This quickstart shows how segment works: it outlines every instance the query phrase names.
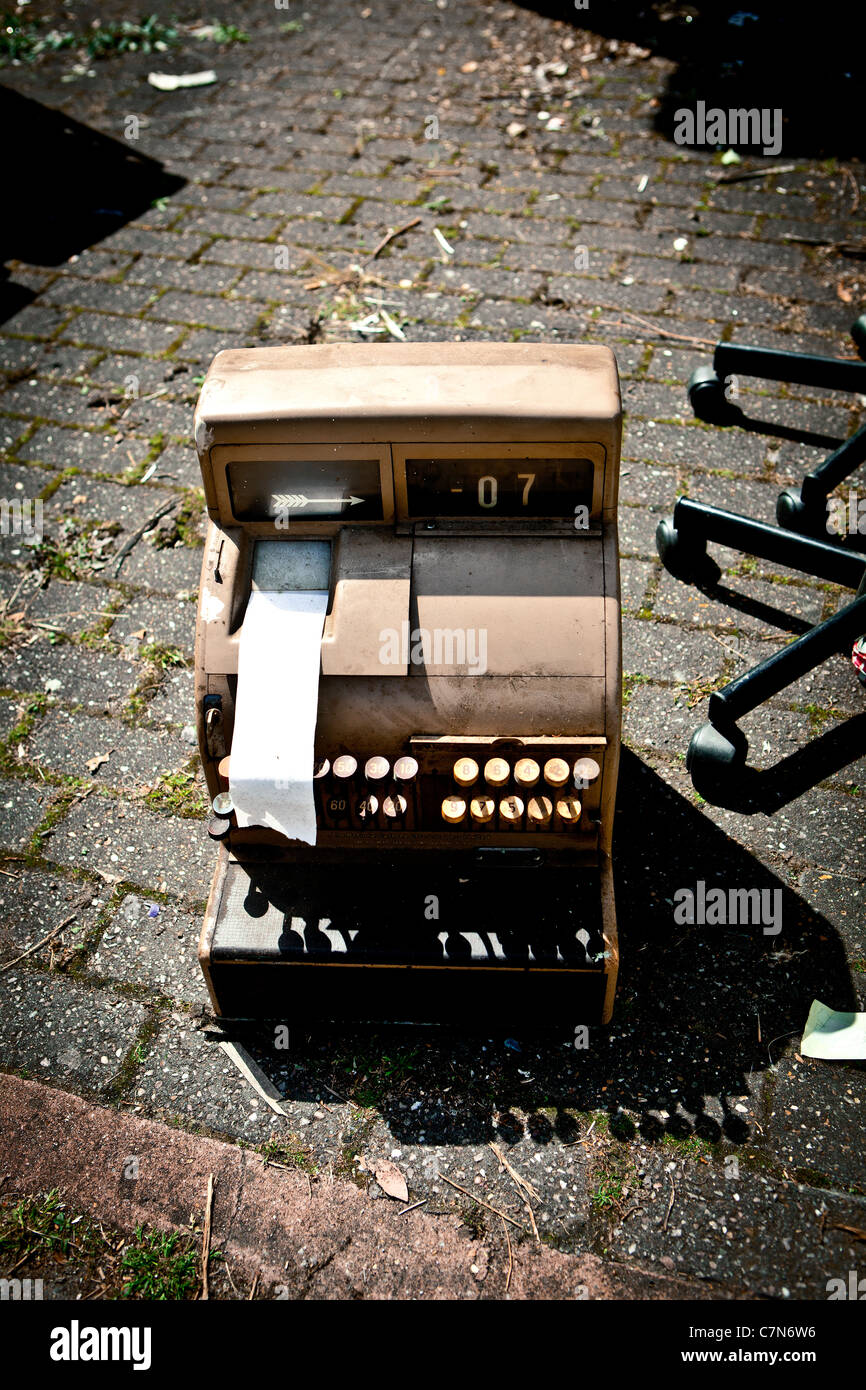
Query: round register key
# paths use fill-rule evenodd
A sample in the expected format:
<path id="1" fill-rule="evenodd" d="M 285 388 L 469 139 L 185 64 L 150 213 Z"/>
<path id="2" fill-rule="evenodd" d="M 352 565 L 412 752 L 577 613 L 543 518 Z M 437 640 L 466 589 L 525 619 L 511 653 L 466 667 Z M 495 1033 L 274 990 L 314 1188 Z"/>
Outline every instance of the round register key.
<path id="1" fill-rule="evenodd" d="M 406 797 L 399 794 L 386 796 L 383 802 L 383 811 L 385 816 L 388 821 L 394 822 L 402 820 L 406 815 L 408 807 L 408 802 Z"/>
<path id="2" fill-rule="evenodd" d="M 515 781 L 520 788 L 529 789 L 536 785 L 540 776 L 540 765 L 532 758 L 522 758 L 517 763 L 515 769 Z"/>
<path id="3" fill-rule="evenodd" d="M 475 783 L 479 774 L 479 768 L 477 762 L 470 757 L 460 757 L 453 765 L 453 779 L 459 787 L 469 787 Z"/>
<path id="4" fill-rule="evenodd" d="M 375 786 L 381 785 L 390 773 L 390 765 L 387 759 L 381 756 L 374 756 L 366 761 L 364 772 L 367 782 Z"/>
<path id="5" fill-rule="evenodd" d="M 569 779 L 570 773 L 569 765 L 564 759 L 556 757 L 546 761 L 544 768 L 544 780 L 550 787 L 559 788 L 565 786 Z"/>
<path id="6" fill-rule="evenodd" d="M 444 821 L 451 825 L 458 825 L 466 818 L 466 803 L 464 799 L 455 795 L 449 795 L 443 799 L 441 806 L 441 813 Z"/>
<path id="7" fill-rule="evenodd" d="M 484 768 L 484 777 L 487 784 L 493 787 L 502 787 L 506 785 L 510 777 L 510 767 L 507 761 L 499 757 L 494 757 L 487 761 Z"/>
<path id="8" fill-rule="evenodd" d="M 472 799 L 470 803 L 470 815 L 473 822 L 479 825 L 488 825 L 492 819 L 495 808 L 495 802 L 493 798 L 488 796 L 479 796 Z"/>
<path id="9" fill-rule="evenodd" d="M 600 767 L 597 761 L 589 757 L 582 757 L 575 762 L 573 772 L 575 786 L 587 787 L 597 780 L 600 775 Z"/>
<path id="10" fill-rule="evenodd" d="M 549 827 L 552 818 L 553 808 L 551 800 L 545 796 L 537 796 L 530 799 L 527 809 L 527 816 L 532 829 L 543 829 Z"/>

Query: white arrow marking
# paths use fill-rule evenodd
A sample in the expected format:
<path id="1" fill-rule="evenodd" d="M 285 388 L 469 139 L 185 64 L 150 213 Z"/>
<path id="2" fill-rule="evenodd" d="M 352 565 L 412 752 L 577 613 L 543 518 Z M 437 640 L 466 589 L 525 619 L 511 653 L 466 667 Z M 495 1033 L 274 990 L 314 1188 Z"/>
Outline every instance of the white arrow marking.
<path id="1" fill-rule="evenodd" d="M 296 509 L 302 509 L 309 505 L 325 504 L 331 506 L 337 503 L 341 506 L 348 505 L 352 506 L 362 503 L 365 499 L 351 495 L 347 498 L 310 498 L 303 494 L 287 494 L 272 496 L 272 511 L 282 511 Z"/>

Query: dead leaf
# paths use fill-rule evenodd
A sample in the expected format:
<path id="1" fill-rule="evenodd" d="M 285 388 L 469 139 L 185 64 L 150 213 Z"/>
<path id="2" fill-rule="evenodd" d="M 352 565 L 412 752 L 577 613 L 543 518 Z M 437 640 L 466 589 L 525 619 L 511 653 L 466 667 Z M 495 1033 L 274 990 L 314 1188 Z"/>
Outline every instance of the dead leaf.
<path id="1" fill-rule="evenodd" d="M 109 753 L 97 755 L 88 760 L 86 766 L 91 773 L 95 772 L 105 763 L 110 759 L 110 751 Z"/>
<path id="2" fill-rule="evenodd" d="M 383 1160 L 376 1164 L 373 1170 L 377 1181 L 387 1195 L 404 1202 L 408 1201 L 408 1188 L 404 1177 L 394 1163 L 388 1160 Z"/>
<path id="3" fill-rule="evenodd" d="M 132 632 L 131 636 L 139 640 L 143 640 L 147 631 L 145 627 L 140 629 Z"/>
<path id="4" fill-rule="evenodd" d="M 852 293 L 840 282 L 836 288 L 837 297 L 843 302 L 847 304 L 852 303 Z"/>

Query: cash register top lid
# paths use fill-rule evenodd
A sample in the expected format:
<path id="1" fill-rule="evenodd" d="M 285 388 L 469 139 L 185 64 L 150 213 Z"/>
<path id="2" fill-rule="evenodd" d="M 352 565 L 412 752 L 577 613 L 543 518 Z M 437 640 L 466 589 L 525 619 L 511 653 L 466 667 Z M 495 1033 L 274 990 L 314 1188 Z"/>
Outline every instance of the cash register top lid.
<path id="1" fill-rule="evenodd" d="M 608 347 L 594 345 L 485 343 L 331 344 L 224 350 L 214 358 L 202 388 L 196 412 L 196 442 L 201 450 L 208 447 L 221 427 L 277 421 L 324 423 L 340 431 L 351 424 L 360 439 L 359 422 L 366 422 L 368 439 L 379 433 L 394 439 L 428 431 L 442 438 L 460 438 L 467 430 L 477 438 L 485 423 L 497 421 L 497 434 L 510 427 L 546 437 L 576 421 L 618 423 L 621 408 L 616 360 Z"/>

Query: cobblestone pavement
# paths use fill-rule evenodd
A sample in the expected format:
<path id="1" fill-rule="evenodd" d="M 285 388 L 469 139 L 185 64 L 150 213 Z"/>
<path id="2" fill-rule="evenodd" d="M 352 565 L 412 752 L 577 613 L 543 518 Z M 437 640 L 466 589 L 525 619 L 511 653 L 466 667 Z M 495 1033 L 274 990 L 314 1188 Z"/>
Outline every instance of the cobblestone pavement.
<path id="1" fill-rule="evenodd" d="M 358 1160 L 394 1159 L 428 1213 L 457 1211 L 498 1250 L 501 1224 L 443 1181 L 442 1174 L 528 1226 L 531 1218 L 502 1156 L 533 1185 L 538 1233 L 550 1244 L 757 1295 L 825 1298 L 826 1281 L 858 1266 L 850 1227 L 866 1228 L 861 1066 L 804 1061 L 796 1047 L 813 996 L 837 1008 L 866 1007 L 864 759 L 840 769 L 769 817 L 728 813 L 699 802 L 684 769 L 684 752 L 711 690 L 834 609 L 847 597 L 836 587 L 721 551 L 722 585 L 708 594 L 674 581 L 657 562 L 653 530 L 681 492 L 772 520 L 776 495 L 861 422 L 860 398 L 751 382 L 740 402 L 761 428 L 710 428 L 693 419 L 682 384 L 718 338 L 850 355 L 847 327 L 863 303 L 863 264 L 844 250 L 862 243 L 862 166 L 796 154 L 793 170 L 720 184 L 718 159 L 680 147 L 655 126 L 676 66 L 668 57 L 503 3 L 324 3 L 305 12 L 233 6 L 251 41 L 113 57 L 79 70 L 67 52 L 1 72 L 19 107 L 33 168 L 58 157 L 24 99 L 57 108 L 114 143 L 94 155 L 82 131 L 62 149 L 82 178 L 135 150 L 141 198 L 134 217 L 113 214 L 111 186 L 84 243 L 60 206 L 39 229 L 48 250 L 31 260 L 19 223 L 35 237 L 30 191 L 13 192 L 4 236 L 14 255 L 3 291 L 0 494 L 43 501 L 44 537 L 0 537 L 0 826 L 3 959 L 8 963 L 66 920 L 64 930 L 0 977 L 2 1066 L 127 1111 L 270 1151 L 327 1181 L 352 1178 L 386 1201 Z M 619 360 L 626 412 L 620 510 L 627 710 L 615 853 L 623 965 L 613 1025 L 576 1053 L 570 1035 L 509 1040 L 393 1029 L 293 1033 L 286 1053 L 264 1031 L 244 1041 L 286 1098 L 282 1119 L 249 1087 L 212 1035 L 194 949 L 215 855 L 205 835 L 192 717 L 192 643 L 204 515 L 190 430 L 197 385 L 217 349 L 272 342 L 357 341 L 355 324 L 384 307 L 409 340 L 587 341 L 611 344 Z M 864 710 L 864 692 L 839 656 L 745 722 L 757 763 L 773 763 Z M 776 938 L 737 928 L 676 928 L 672 894 L 699 881 L 782 890 L 785 926 Z M 216 85 L 163 95 L 144 80 L 152 70 L 216 70 Z M 349 280 L 334 272 L 366 261 L 389 230 L 419 219 Z"/>

